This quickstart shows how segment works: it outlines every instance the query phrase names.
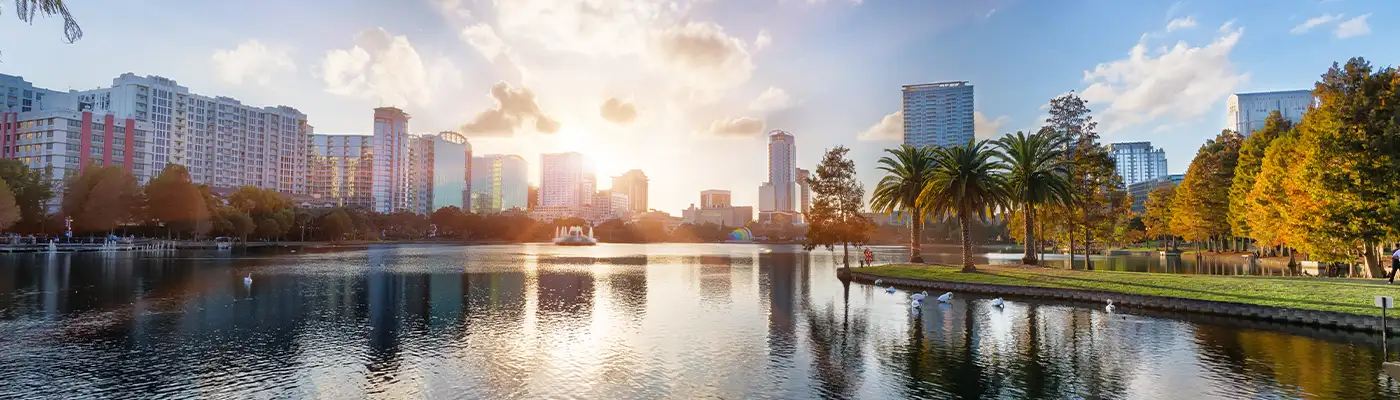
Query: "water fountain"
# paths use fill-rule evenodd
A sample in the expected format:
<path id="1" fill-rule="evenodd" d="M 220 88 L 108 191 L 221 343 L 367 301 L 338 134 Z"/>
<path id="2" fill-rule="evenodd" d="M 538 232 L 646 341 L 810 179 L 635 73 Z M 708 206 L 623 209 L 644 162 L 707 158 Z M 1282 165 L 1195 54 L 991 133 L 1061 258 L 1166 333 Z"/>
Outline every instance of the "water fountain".
<path id="1" fill-rule="evenodd" d="M 592 246 L 597 244 L 597 240 L 593 236 L 591 226 L 586 228 L 582 227 L 572 226 L 570 227 L 556 227 L 554 244 L 564 246 Z"/>

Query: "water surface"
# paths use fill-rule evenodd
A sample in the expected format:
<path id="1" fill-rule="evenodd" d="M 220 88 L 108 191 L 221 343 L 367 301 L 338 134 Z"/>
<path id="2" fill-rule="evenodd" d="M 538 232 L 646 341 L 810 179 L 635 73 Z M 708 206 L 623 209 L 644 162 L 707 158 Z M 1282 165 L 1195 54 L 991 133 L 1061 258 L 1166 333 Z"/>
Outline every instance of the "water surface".
<path id="1" fill-rule="evenodd" d="M 591 249 L 514 244 L 509 246 L 388 246 L 332 251 L 212 252 L 0 255 L 0 397 L 37 398 L 105 397 L 360 398 L 815 398 L 1397 398 L 1400 386 L 1381 372 L 1382 345 L 1374 335 L 1126 309 L 1109 315 L 1097 304 L 1039 302 L 1009 298 L 1004 309 L 993 308 L 987 298 L 955 293 L 952 304 L 931 304 L 911 313 L 908 293 L 838 282 L 828 251 L 805 253 L 794 247 L 747 245 L 602 245 Z"/>

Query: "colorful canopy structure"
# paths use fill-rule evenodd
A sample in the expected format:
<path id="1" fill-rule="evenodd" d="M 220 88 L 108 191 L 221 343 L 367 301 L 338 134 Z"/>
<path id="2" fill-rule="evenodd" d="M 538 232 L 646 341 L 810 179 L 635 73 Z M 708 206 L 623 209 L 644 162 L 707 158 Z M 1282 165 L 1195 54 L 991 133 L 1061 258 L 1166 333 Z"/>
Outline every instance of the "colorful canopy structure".
<path id="1" fill-rule="evenodd" d="M 731 232 L 728 236 L 728 240 L 733 241 L 752 241 L 753 237 L 752 233 L 749 229 L 745 227 L 741 227 Z"/>

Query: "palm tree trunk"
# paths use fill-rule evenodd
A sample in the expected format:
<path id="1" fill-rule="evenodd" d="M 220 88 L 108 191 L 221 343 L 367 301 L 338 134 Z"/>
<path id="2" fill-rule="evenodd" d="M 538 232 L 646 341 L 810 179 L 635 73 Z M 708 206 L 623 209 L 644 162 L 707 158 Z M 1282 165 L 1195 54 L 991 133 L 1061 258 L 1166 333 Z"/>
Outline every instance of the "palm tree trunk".
<path id="1" fill-rule="evenodd" d="M 962 235 L 961 241 L 962 245 L 962 253 L 963 265 L 962 272 L 975 272 L 976 269 L 972 259 L 972 245 L 970 237 L 971 233 L 970 222 L 970 212 L 964 207 L 959 214 L 959 219 L 961 227 Z"/>
<path id="2" fill-rule="evenodd" d="M 1024 208 L 1025 212 L 1024 221 L 1024 235 L 1025 249 L 1022 260 L 1023 264 L 1030 265 L 1036 265 L 1038 260 L 1036 258 L 1036 238 L 1034 234 L 1034 205 L 1027 204 Z"/>
<path id="3" fill-rule="evenodd" d="M 921 249 L 923 222 L 923 218 L 922 211 L 915 208 L 912 212 L 913 221 L 911 226 L 910 263 L 922 263 L 924 262 L 921 256 Z"/>

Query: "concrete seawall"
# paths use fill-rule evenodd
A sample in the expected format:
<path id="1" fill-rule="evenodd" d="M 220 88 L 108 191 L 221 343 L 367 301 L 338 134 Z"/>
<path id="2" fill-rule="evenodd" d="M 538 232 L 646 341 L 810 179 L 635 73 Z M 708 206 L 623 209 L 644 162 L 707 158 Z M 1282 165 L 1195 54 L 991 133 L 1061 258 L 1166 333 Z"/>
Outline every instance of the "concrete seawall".
<path id="1" fill-rule="evenodd" d="M 1380 332 L 1382 324 L 1379 317 L 1325 311 L 1305 310 L 1259 305 L 1157 296 L 1128 294 L 1102 291 L 937 281 L 918 279 L 889 277 L 841 269 L 837 276 L 857 282 L 872 284 L 878 278 L 888 285 L 943 291 L 981 293 L 1021 297 L 1104 303 L 1111 298 L 1117 306 L 1143 308 L 1179 312 L 1198 313 L 1360 331 Z M 1392 320 L 1387 323 L 1388 333 L 1400 332 L 1400 320 Z"/>

